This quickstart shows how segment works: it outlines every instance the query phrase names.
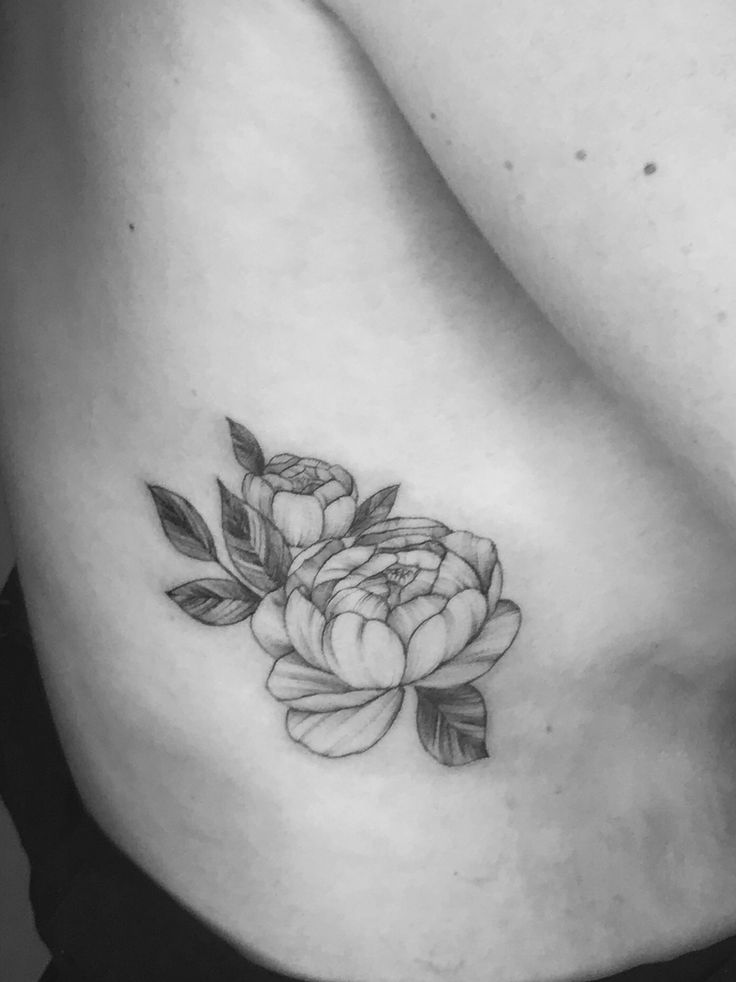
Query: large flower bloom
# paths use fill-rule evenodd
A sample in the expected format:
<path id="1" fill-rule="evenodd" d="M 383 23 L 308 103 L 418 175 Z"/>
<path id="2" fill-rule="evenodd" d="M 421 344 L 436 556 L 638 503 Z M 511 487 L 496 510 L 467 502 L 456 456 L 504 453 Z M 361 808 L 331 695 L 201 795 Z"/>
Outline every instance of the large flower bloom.
<path id="1" fill-rule="evenodd" d="M 331 465 L 317 459 L 285 453 L 273 457 L 265 466 L 262 474 L 246 473 L 242 489 L 243 497 L 250 505 L 270 519 L 282 533 L 290 546 L 304 548 L 320 540 L 343 535 L 348 531 L 356 513 L 357 490 L 352 476 L 340 465 Z"/>
<path id="2" fill-rule="evenodd" d="M 475 680 L 487 672 L 513 641 L 520 625 L 520 609 L 510 601 L 501 600 L 502 574 L 493 542 L 465 531 L 453 532 L 439 522 L 420 518 L 385 520 L 356 537 L 317 542 L 294 558 L 285 587 L 266 595 L 252 619 L 253 632 L 260 645 L 277 660 L 267 682 L 271 695 L 288 706 L 287 727 L 290 736 L 318 754 L 336 757 L 364 751 L 384 736 L 398 714 L 406 685 L 448 690 Z"/>

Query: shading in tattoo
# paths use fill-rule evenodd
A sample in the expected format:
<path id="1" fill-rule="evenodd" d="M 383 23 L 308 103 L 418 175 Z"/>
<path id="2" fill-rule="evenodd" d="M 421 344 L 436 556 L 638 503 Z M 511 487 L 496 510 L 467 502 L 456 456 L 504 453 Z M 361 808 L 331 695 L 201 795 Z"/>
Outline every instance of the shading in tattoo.
<path id="1" fill-rule="evenodd" d="M 229 420 L 234 456 L 245 472 L 239 496 L 218 481 L 222 512 L 221 528 L 225 562 L 203 517 L 187 499 L 161 486 L 149 486 L 162 527 L 172 546 L 191 559 L 218 566 L 222 576 L 192 580 L 168 591 L 168 596 L 188 615 L 206 626 L 230 626 L 248 621 L 259 647 L 274 660 L 266 684 L 271 695 L 286 707 L 286 728 L 290 738 L 324 757 L 341 757 L 369 750 L 386 734 L 398 716 L 407 689 L 415 690 L 417 732 L 422 745 L 441 765 L 456 766 L 489 757 L 486 742 L 487 715 L 483 695 L 472 683 L 490 671 L 516 638 L 521 618 L 518 606 L 502 596 L 502 571 L 494 542 L 468 531 L 454 531 L 440 521 L 419 517 L 391 517 L 399 486 L 386 487 L 360 502 L 354 478 L 341 466 L 285 452 L 266 460 L 259 442 L 244 426 Z"/>

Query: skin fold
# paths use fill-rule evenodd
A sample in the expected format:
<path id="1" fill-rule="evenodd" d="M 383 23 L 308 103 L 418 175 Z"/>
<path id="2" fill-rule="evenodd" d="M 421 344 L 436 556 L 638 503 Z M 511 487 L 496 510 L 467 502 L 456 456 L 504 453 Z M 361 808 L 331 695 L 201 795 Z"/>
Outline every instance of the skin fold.
<path id="1" fill-rule="evenodd" d="M 591 977 L 708 942 L 735 930 L 734 870 L 733 592 L 736 552 L 731 538 L 626 401 L 606 388 L 559 334 L 472 224 L 347 31 L 320 6 L 276 0 L 243 3 L 83 2 L 10 6 L 0 161 L 4 240 L 0 429 L 4 477 L 23 582 L 54 715 L 84 800 L 107 832 L 155 879 L 246 953 L 289 971 L 322 978 L 536 982 Z M 296 746 L 284 731 L 284 712 L 264 686 L 271 660 L 242 625 L 213 630 L 186 618 L 163 594 L 191 570 L 161 534 L 146 483 L 164 484 L 195 501 L 212 528 L 219 527 L 217 476 L 234 489 L 244 478 L 231 455 L 226 416 L 245 421 L 266 447 L 341 463 L 366 494 L 399 482 L 402 514 L 432 517 L 497 541 L 508 594 L 525 614 L 518 640 L 479 685 L 489 710 L 489 759 L 447 771 L 418 746 L 411 695 L 389 733 L 369 753 L 327 761 Z"/>

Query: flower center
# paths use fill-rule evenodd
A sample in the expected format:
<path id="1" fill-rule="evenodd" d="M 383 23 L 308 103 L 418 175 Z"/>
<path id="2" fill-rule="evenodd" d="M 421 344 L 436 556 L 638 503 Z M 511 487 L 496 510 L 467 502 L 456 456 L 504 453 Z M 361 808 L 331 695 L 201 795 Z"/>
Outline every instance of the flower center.
<path id="1" fill-rule="evenodd" d="M 315 472 L 314 468 L 309 467 L 304 469 L 297 474 L 288 476 L 293 492 L 300 494 L 310 494 L 320 488 L 324 482 L 319 479 Z"/>
<path id="2" fill-rule="evenodd" d="M 389 583 L 402 588 L 414 580 L 418 571 L 414 568 L 395 564 L 387 569 L 384 574 Z"/>

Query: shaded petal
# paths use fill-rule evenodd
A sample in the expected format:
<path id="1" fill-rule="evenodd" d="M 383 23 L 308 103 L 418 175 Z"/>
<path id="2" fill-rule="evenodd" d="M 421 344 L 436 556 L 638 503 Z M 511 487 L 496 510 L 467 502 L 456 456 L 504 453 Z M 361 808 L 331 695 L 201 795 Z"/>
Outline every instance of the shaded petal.
<path id="1" fill-rule="evenodd" d="M 362 705 L 381 694 L 381 690 L 352 689 L 331 673 L 324 672 L 311 666 L 296 654 L 280 658 L 274 665 L 267 682 L 267 689 L 276 699 L 297 708 L 314 712 L 323 712 Z"/>
<path id="2" fill-rule="evenodd" d="M 327 559 L 345 548 L 340 540 L 318 541 L 297 555 L 289 568 L 286 589 L 288 594 L 297 588 L 303 588 L 310 594 L 315 578 Z"/>
<path id="3" fill-rule="evenodd" d="M 398 636 L 382 621 L 368 620 L 353 611 L 339 615 L 328 623 L 325 633 L 324 651 L 328 668 L 350 685 L 357 688 L 389 688 L 399 683 L 404 672 L 405 662 L 404 649 Z"/>
<path id="4" fill-rule="evenodd" d="M 339 465 L 331 465 L 329 469 L 333 477 L 343 486 L 345 493 L 350 495 L 357 500 L 357 488 L 354 480 L 352 476 L 349 472 Z"/>
<path id="5" fill-rule="evenodd" d="M 489 612 L 492 615 L 499 601 L 503 585 L 503 574 L 500 562 L 496 562 L 494 566 L 488 591 L 487 597 Z"/>
<path id="6" fill-rule="evenodd" d="M 314 581 L 313 586 L 317 586 L 323 582 L 335 579 L 342 579 L 350 573 L 370 560 L 375 555 L 375 548 L 368 546 L 353 546 L 349 548 L 345 548 L 332 556 L 324 563 Z"/>
<path id="7" fill-rule="evenodd" d="M 488 591 L 490 585 L 492 572 L 497 559 L 496 545 L 489 539 L 478 536 L 468 531 L 456 531 L 442 538 L 442 543 L 451 551 L 470 564 L 477 574 L 481 585 L 482 592 Z"/>
<path id="8" fill-rule="evenodd" d="M 438 669 L 421 682 L 423 687 L 436 688 L 451 688 L 476 679 L 488 672 L 513 643 L 521 623 L 521 614 L 518 607 L 512 601 L 502 600 L 498 603 L 495 614 L 484 626 L 476 639 L 455 658 L 442 664 Z"/>
<path id="9" fill-rule="evenodd" d="M 273 489 L 265 479 L 252 473 L 246 473 L 242 486 L 242 495 L 244 499 L 249 505 L 268 517 L 271 517 L 271 507 L 274 495 Z"/>
<path id="10" fill-rule="evenodd" d="M 444 598 L 437 596 L 419 596 L 394 608 L 388 617 L 387 623 L 398 635 L 404 644 L 408 645 L 411 637 L 415 630 L 426 620 L 443 609 L 448 601 Z"/>
<path id="11" fill-rule="evenodd" d="M 413 580 L 402 587 L 399 594 L 401 603 L 405 603 L 415 598 L 430 594 L 433 590 L 437 577 L 437 572 L 433 570 L 420 569 L 417 573 Z M 446 599 L 447 598 L 443 598 L 443 604 Z"/>
<path id="12" fill-rule="evenodd" d="M 391 553 L 375 553 L 367 561 L 339 581 L 340 588 L 347 588 L 371 584 L 371 589 L 375 592 L 381 592 L 381 584 L 386 581 L 382 574 L 389 568 L 395 564 L 395 555 Z"/>
<path id="13" fill-rule="evenodd" d="M 328 481 L 312 493 L 322 506 L 325 507 L 338 499 L 346 496 L 345 489 L 339 481 L 333 479 Z"/>
<path id="14" fill-rule="evenodd" d="M 280 657 L 292 651 L 293 647 L 287 631 L 285 619 L 285 610 L 286 596 L 283 588 L 271 592 L 262 599 L 251 620 L 251 628 L 257 642 L 265 652 L 275 658 Z"/>
<path id="15" fill-rule="evenodd" d="M 293 740 L 300 743 L 313 752 L 328 757 L 340 757 L 362 752 L 373 746 L 385 735 L 397 716 L 403 700 L 403 690 L 395 689 L 385 693 L 363 706 L 322 713 L 312 713 L 291 709 L 287 714 L 286 723 L 287 731 Z"/>
<path id="16" fill-rule="evenodd" d="M 351 496 L 344 496 L 334 501 L 325 508 L 324 515 L 324 538 L 342 535 L 348 530 L 355 516 L 356 510 L 355 502 Z"/>
<path id="17" fill-rule="evenodd" d="M 322 538 L 323 516 L 322 510 L 315 498 L 310 495 L 301 495 L 286 491 L 278 491 L 274 496 L 272 504 L 272 514 L 273 520 L 290 545 L 308 546 Z"/>
<path id="18" fill-rule="evenodd" d="M 487 617 L 487 604 L 484 596 L 477 590 L 468 589 L 458 593 L 448 601 L 443 610 L 431 617 L 416 629 L 409 642 L 407 650 L 407 663 L 404 682 L 413 682 L 431 673 L 437 666 L 458 654 L 476 636 Z"/>
<path id="19" fill-rule="evenodd" d="M 279 474 L 288 467 L 292 465 L 299 460 L 298 456 L 288 453 L 281 453 L 271 458 L 265 466 L 264 473 L 269 473 Z"/>
<path id="20" fill-rule="evenodd" d="M 333 595 L 325 610 L 325 617 L 329 620 L 344 612 L 352 612 L 360 614 L 363 618 L 386 621 L 389 613 L 389 608 L 385 599 L 359 587 L 354 587 L 347 589 L 339 589 Z"/>
<path id="21" fill-rule="evenodd" d="M 325 622 L 323 615 L 298 589 L 289 596 L 286 606 L 285 621 L 288 634 L 294 648 L 299 655 L 312 666 L 324 670 L 329 668 L 323 650 L 323 637 Z"/>
<path id="22" fill-rule="evenodd" d="M 262 478 L 274 491 L 281 490 L 292 490 L 292 483 L 279 474 L 263 473 Z"/>
<path id="23" fill-rule="evenodd" d="M 385 520 L 371 527 L 356 540 L 358 544 L 385 544 L 389 541 L 396 542 L 399 548 L 408 544 L 425 542 L 446 535 L 450 530 L 443 524 L 427 518 L 403 518 L 399 517 Z"/>
<path id="24" fill-rule="evenodd" d="M 449 598 L 465 590 L 473 590 L 485 593 L 481 589 L 479 579 L 473 568 L 463 559 L 453 552 L 448 551 L 441 563 L 437 572 L 437 576 L 433 588 L 433 592 Z"/>
<path id="25" fill-rule="evenodd" d="M 443 550 L 436 551 L 429 548 L 416 548 L 405 551 L 396 551 L 396 563 L 406 566 L 427 571 L 436 571 L 439 567 L 444 555 Z"/>

